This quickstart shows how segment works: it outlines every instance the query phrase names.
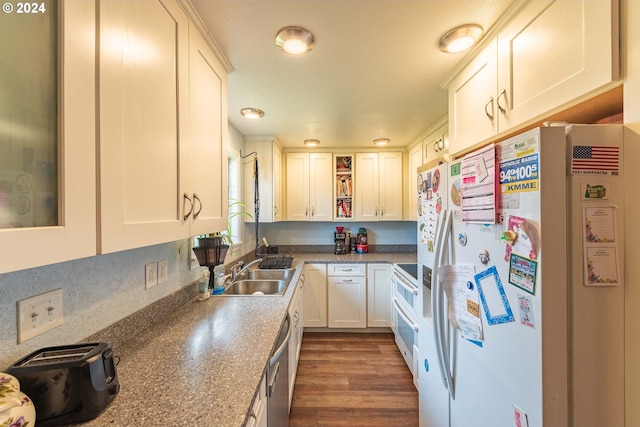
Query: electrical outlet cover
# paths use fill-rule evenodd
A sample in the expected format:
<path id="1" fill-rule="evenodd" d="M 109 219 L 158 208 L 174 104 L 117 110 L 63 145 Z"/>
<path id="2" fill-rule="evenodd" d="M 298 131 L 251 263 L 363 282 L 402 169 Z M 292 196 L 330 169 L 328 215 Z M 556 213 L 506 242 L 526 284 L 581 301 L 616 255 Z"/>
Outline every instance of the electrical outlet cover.
<path id="1" fill-rule="evenodd" d="M 168 261 L 169 260 L 165 259 L 158 262 L 158 284 L 159 284 L 167 282 L 168 278 Z"/>
<path id="2" fill-rule="evenodd" d="M 150 263 L 145 265 L 145 289 L 148 289 L 158 284 L 157 276 L 158 274 L 158 262 L 153 262 L 155 263 Z"/>

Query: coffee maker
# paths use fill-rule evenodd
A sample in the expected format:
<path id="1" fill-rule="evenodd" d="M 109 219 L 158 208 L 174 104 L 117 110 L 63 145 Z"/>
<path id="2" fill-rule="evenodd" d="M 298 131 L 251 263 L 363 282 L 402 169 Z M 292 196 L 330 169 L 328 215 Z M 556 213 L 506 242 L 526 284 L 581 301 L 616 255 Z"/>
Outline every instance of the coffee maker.
<path id="1" fill-rule="evenodd" d="M 346 254 L 348 248 L 347 243 L 347 234 L 344 230 L 344 227 L 336 227 L 336 232 L 334 232 L 334 254 Z"/>

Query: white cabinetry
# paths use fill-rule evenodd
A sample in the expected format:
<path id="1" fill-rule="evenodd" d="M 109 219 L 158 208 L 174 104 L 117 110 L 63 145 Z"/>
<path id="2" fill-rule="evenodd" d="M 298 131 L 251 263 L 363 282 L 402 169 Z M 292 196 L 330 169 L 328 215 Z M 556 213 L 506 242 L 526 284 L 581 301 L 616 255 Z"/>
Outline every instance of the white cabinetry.
<path id="1" fill-rule="evenodd" d="M 267 390 L 266 386 L 267 380 L 266 375 L 264 376 L 259 386 L 258 392 L 255 399 L 254 403 L 247 420 L 246 425 L 248 427 L 267 427 Z"/>
<path id="2" fill-rule="evenodd" d="M 44 193 L 43 203 L 55 203 L 59 213 L 56 225 L 48 226 L 9 228 L 0 229 L 0 273 L 60 262 L 90 256 L 96 254 L 95 175 L 95 71 L 95 2 L 66 2 L 62 8 L 60 33 L 62 44 L 59 56 L 63 70 L 59 90 L 61 100 L 59 141 L 64 141 L 57 146 L 57 170 L 54 164 L 42 163 L 40 171 L 43 175 L 57 171 L 60 178 L 56 189 L 49 190 L 57 200 L 49 200 Z M 24 136 L 29 132 L 15 130 L 15 135 L 9 136 L 2 142 L 27 145 Z M 1 113 L 12 107 L 5 103 L 0 108 Z M 0 158 L 5 161 L 10 154 L 1 151 Z M 11 134 L 11 126 L 5 122 L 5 130 Z M 37 132 L 45 132 L 44 127 Z"/>
<path id="3" fill-rule="evenodd" d="M 298 364 L 303 335 L 304 289 L 305 280 L 303 275 L 300 281 L 290 304 L 289 313 L 292 324 L 292 331 L 288 347 L 289 361 L 289 371 L 288 375 L 289 385 L 289 409 L 291 405 L 294 388 Z"/>
<path id="4" fill-rule="evenodd" d="M 448 135 L 448 123 L 446 122 L 422 140 L 423 148 L 423 164 L 434 161 L 434 160 L 443 159 L 443 161 L 448 161 L 449 136 Z"/>
<path id="5" fill-rule="evenodd" d="M 303 305 L 303 311 L 304 327 L 327 327 L 327 263 L 321 263 L 319 264 L 305 264 L 303 268 L 304 282 Z"/>
<path id="6" fill-rule="evenodd" d="M 402 221 L 402 152 L 382 152 L 380 153 L 356 153 L 355 174 L 355 219 L 361 221 Z"/>
<path id="7" fill-rule="evenodd" d="M 245 141 L 245 148 L 246 154 L 255 152 L 258 159 L 258 178 L 260 203 L 259 222 L 264 223 L 282 221 L 281 186 L 281 149 L 277 141 L 273 136 L 267 139 L 247 137 Z M 244 161 L 244 202 L 246 206 L 246 211 L 253 215 L 255 208 L 254 200 L 255 196 L 254 161 L 254 156 L 248 156 Z M 252 222 L 256 218 L 251 218 Z"/>
<path id="8" fill-rule="evenodd" d="M 391 264 L 383 263 L 377 264 L 367 264 L 367 327 L 391 327 Z"/>
<path id="9" fill-rule="evenodd" d="M 99 55 L 100 97 L 99 168 L 100 249 L 105 253 L 180 239 L 190 235 L 226 229 L 226 154 L 223 150 L 222 139 L 227 132 L 226 89 L 226 72 L 194 27 L 190 34 L 188 17 L 175 0 L 126 2 L 100 2 L 100 38 Z"/>
<path id="10" fill-rule="evenodd" d="M 338 328 L 365 328 L 367 325 L 367 304 L 366 289 L 367 285 L 365 264 L 328 264 L 328 326 Z"/>
<path id="11" fill-rule="evenodd" d="M 419 143 L 410 149 L 409 154 L 409 162 L 408 181 L 409 185 L 407 186 L 409 193 L 408 192 L 409 208 L 408 219 L 412 221 L 417 221 L 418 216 L 417 207 L 417 169 L 423 164 L 422 159 L 422 152 L 423 150 L 422 143 Z"/>
<path id="12" fill-rule="evenodd" d="M 333 221 L 333 180 L 333 156 L 329 153 L 287 153 L 286 157 L 287 161 L 286 193 L 287 201 L 287 220 L 294 221 Z"/>
<path id="13" fill-rule="evenodd" d="M 617 79 L 619 71 L 618 56 L 618 2 L 582 0 L 567 2 L 556 0 L 533 0 L 505 27 L 449 85 L 450 154 L 457 154 L 478 145 L 489 138 L 544 116 L 554 110 L 562 109 L 581 98 L 595 94 Z"/>

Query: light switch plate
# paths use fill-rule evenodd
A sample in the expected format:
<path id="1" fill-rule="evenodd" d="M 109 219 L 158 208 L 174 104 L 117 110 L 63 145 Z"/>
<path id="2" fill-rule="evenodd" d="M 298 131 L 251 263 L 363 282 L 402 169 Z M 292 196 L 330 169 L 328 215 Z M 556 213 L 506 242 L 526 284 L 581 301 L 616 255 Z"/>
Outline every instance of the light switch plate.
<path id="1" fill-rule="evenodd" d="M 17 340 L 18 344 L 63 324 L 63 302 L 62 289 L 56 289 L 51 291 L 33 296 L 19 301 L 17 301 L 17 329 L 18 335 Z"/>

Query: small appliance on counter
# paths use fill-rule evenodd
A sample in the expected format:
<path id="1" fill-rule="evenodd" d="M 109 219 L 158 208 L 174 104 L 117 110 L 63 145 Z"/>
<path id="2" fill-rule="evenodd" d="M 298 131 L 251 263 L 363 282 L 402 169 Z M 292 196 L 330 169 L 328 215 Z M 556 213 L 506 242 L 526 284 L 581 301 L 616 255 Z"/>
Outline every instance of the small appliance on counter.
<path id="1" fill-rule="evenodd" d="M 356 251 L 359 255 L 360 254 L 368 253 L 367 232 L 366 228 L 360 227 L 358 233 L 356 240 Z"/>
<path id="2" fill-rule="evenodd" d="M 336 227 L 336 232 L 334 232 L 334 253 L 342 255 L 347 253 L 348 248 L 347 245 L 347 234 L 344 230 L 344 227 Z"/>
<path id="3" fill-rule="evenodd" d="M 38 427 L 60 426 L 88 421 L 94 419 L 112 402 L 119 391 L 119 382 L 112 348 L 108 343 L 98 342 L 50 347 L 37 350 L 11 365 L 6 371 L 19 380 L 22 391 L 30 397 L 36 408 Z"/>

